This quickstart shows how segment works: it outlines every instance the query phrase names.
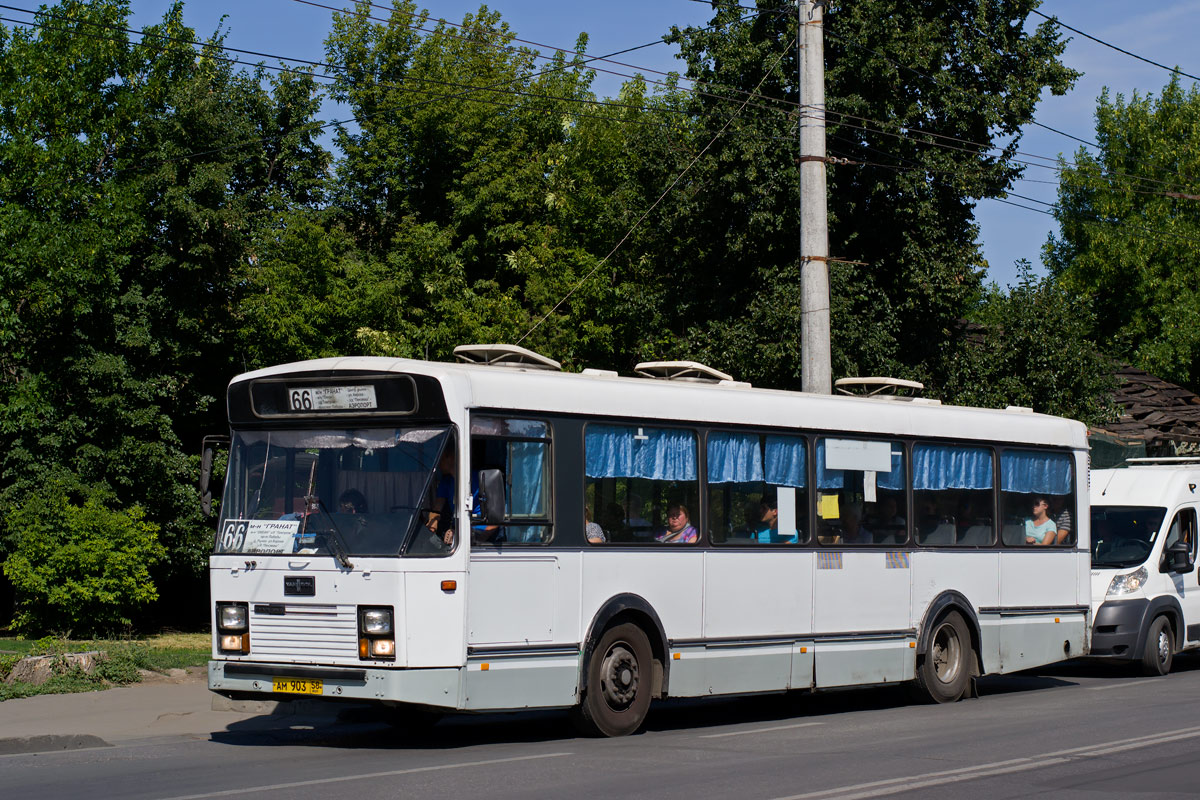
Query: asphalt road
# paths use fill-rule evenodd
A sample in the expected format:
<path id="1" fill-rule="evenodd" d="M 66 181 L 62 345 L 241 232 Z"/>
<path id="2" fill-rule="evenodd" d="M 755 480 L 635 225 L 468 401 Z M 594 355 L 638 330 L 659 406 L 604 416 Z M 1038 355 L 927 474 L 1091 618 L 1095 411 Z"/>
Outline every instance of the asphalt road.
<path id="1" fill-rule="evenodd" d="M 1200 656 L 1178 657 L 1174 674 L 1149 680 L 1103 664 L 1071 663 L 1029 674 L 981 680 L 981 697 L 946 706 L 915 705 L 900 688 L 859 690 L 808 696 L 776 696 L 665 703 L 654 707 L 645 732 L 618 740 L 575 738 L 562 712 L 448 718 L 418 737 L 402 734 L 366 714 L 312 724 L 282 717 L 275 727 L 236 723 L 220 733 L 125 741 L 113 746 L 59 752 L 0 756 L 0 796 L 7 798 L 354 798 L 442 797 L 485 798 L 567 797 L 582 800 L 613 797 L 843 800 L 878 797 L 973 798 L 1200 797 L 1200 776 L 1194 755 L 1200 747 Z"/>

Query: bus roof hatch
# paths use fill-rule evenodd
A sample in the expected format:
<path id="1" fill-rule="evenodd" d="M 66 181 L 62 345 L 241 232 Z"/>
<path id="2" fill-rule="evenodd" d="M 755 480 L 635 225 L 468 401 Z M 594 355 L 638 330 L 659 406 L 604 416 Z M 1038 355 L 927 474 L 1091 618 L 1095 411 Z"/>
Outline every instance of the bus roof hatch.
<path id="1" fill-rule="evenodd" d="M 657 362 L 643 362 L 635 365 L 635 372 L 640 376 L 659 379 L 704 382 L 734 382 L 733 377 L 701 363 L 690 361 L 659 361 Z"/>
<path id="2" fill-rule="evenodd" d="M 503 344 L 474 344 L 457 346 L 453 352 L 457 359 L 464 363 L 561 371 L 560 363 L 532 351 L 515 345 Z"/>

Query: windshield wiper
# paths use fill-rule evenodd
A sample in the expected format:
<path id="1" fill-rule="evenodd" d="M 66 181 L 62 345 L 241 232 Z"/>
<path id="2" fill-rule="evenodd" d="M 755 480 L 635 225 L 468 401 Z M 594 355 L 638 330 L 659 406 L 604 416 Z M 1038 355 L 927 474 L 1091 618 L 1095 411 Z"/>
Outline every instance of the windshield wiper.
<path id="1" fill-rule="evenodd" d="M 329 525 L 332 536 L 325 538 L 330 550 L 340 563 L 348 570 L 353 570 L 353 565 L 349 559 L 338 527 L 320 499 L 314 494 L 316 461 L 314 461 L 310 473 L 308 491 L 305 496 L 306 512 L 303 519 L 300 532 L 302 538 L 306 533 L 308 519 L 314 508 L 324 513 Z"/>

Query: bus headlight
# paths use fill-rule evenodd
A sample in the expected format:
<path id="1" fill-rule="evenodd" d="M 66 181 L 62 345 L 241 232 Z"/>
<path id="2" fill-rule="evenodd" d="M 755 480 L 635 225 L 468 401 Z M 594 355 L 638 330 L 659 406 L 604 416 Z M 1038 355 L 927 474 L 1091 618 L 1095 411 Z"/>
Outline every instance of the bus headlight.
<path id="1" fill-rule="evenodd" d="M 1133 572 L 1122 575 L 1114 576 L 1107 591 L 1107 596 L 1123 595 L 1130 594 L 1141 589 L 1148 578 L 1148 572 L 1144 566 Z"/>
<path id="2" fill-rule="evenodd" d="M 362 610 L 362 629 L 365 634 L 374 636 L 392 633 L 392 608 L 367 608 Z"/>
<path id="3" fill-rule="evenodd" d="M 218 602 L 216 606 L 216 621 L 217 651 L 222 654 L 245 655 L 250 652 L 250 634 L 248 628 L 248 604 L 243 602 L 236 603 Z"/>
<path id="4" fill-rule="evenodd" d="M 359 624 L 359 657 L 364 660 L 385 660 L 394 661 L 396 657 L 396 650 L 394 628 L 394 612 L 392 607 L 360 607 L 358 616 Z"/>
<path id="5" fill-rule="evenodd" d="M 247 627 L 247 604 L 217 604 L 217 624 L 220 629 L 226 631 L 244 631 Z"/>

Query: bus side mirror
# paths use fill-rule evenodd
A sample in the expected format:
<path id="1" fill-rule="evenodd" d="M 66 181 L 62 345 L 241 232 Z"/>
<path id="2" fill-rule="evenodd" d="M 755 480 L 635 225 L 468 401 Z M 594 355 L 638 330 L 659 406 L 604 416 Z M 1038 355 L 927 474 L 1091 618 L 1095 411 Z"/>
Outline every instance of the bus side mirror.
<path id="1" fill-rule="evenodd" d="M 505 485 L 503 473 L 497 469 L 487 469 L 479 471 L 479 497 L 481 518 L 484 524 L 491 525 L 499 525 L 505 523 Z"/>
<path id="2" fill-rule="evenodd" d="M 1167 570 L 1174 573 L 1181 574 L 1189 573 L 1196 567 L 1192 558 L 1190 543 L 1180 540 L 1167 547 L 1165 553 Z"/>
<path id="3" fill-rule="evenodd" d="M 205 436 L 202 442 L 202 446 L 199 485 L 200 501 L 202 513 L 206 516 L 212 516 L 212 503 L 213 497 L 211 487 L 212 470 L 215 457 L 215 452 L 218 446 L 228 446 L 230 437 L 218 435 Z"/>

